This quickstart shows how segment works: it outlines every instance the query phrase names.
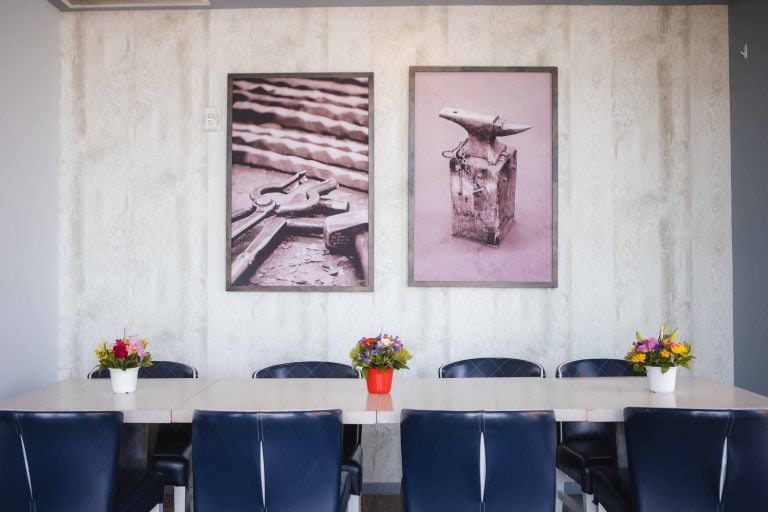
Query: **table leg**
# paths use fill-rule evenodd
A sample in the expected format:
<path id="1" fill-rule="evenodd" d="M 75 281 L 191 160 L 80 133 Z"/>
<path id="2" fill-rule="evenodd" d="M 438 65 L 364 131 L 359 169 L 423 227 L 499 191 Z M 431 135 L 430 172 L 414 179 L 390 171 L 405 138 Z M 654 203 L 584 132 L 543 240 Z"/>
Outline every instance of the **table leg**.
<path id="1" fill-rule="evenodd" d="M 153 458 L 157 434 L 158 424 L 136 424 L 128 423 L 123 425 L 118 466 L 120 470 L 139 470 L 144 471 L 152 468 L 154 463 Z"/>
<path id="2" fill-rule="evenodd" d="M 628 461 L 626 445 L 626 436 L 623 422 L 617 422 L 615 430 L 616 450 L 616 459 L 618 468 L 628 468 Z"/>

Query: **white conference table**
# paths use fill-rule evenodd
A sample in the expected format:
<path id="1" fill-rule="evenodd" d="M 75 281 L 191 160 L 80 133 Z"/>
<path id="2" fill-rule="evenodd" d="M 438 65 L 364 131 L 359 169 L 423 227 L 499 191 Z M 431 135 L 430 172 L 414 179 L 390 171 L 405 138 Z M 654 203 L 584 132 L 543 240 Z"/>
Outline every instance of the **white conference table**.
<path id="1" fill-rule="evenodd" d="M 698 377 L 679 377 L 675 394 L 658 394 L 649 392 L 644 378 L 624 377 L 548 379 L 532 378 L 414 379 L 396 377 L 390 394 L 380 395 L 369 394 L 362 379 L 142 379 L 135 394 L 113 395 L 109 379 L 68 379 L 0 401 L 0 410 L 93 411 L 123 411 L 126 423 L 190 423 L 195 409 L 231 411 L 280 411 L 342 409 L 344 424 L 397 424 L 403 409 L 452 410 L 554 410 L 557 421 L 599 421 L 622 422 L 624 407 L 660 407 L 716 409 L 768 409 L 768 398 L 715 380 Z"/>
<path id="2" fill-rule="evenodd" d="M 94 379 L 74 378 L 61 381 L 11 397 L 0 402 L 0 410 L 79 411 L 123 411 L 125 423 L 170 423 L 174 406 L 202 391 L 217 381 L 208 379 L 141 379 L 136 392 L 127 394 L 113 394 L 110 379 Z"/>
<path id="3" fill-rule="evenodd" d="M 365 381 L 357 379 L 223 379 L 217 381 L 200 392 L 174 406 L 172 412 L 172 421 L 176 423 L 191 423 L 194 410 L 237 411 L 283 411 L 340 409 L 342 413 L 342 421 L 346 424 L 375 424 L 378 401 L 378 396 L 367 393 Z"/>
<path id="4" fill-rule="evenodd" d="M 650 393 L 646 379 L 641 377 L 601 377 L 597 378 L 482 378 L 456 379 L 396 379 L 390 394 L 381 396 L 377 414 L 377 423 L 384 424 L 400 423 L 402 409 L 451 410 L 521 411 L 530 410 L 553 410 L 558 421 L 589 421 L 622 422 L 624 407 L 645 407 L 723 409 L 768 409 L 767 397 L 707 378 L 697 377 L 678 377 L 676 392 L 668 394 Z"/>
<path id="5" fill-rule="evenodd" d="M 365 381 L 356 379 L 140 379 L 136 392 L 127 394 L 113 394 L 109 379 L 89 379 L 78 378 L 65 380 L 23 393 L 0 401 L 0 410 L 65 411 L 123 411 L 125 423 L 191 423 L 194 409 L 230 411 L 281 411 L 342 409 L 344 424 L 375 424 L 378 395 L 367 394 Z"/>

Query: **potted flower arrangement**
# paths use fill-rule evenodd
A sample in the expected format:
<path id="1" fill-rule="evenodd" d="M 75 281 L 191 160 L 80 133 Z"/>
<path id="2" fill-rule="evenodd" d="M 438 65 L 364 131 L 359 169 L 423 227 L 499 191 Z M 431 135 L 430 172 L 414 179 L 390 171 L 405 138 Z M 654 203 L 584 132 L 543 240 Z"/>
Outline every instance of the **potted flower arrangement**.
<path id="1" fill-rule="evenodd" d="M 109 369 L 113 393 L 130 393 L 136 391 L 139 367 L 147 367 L 152 365 L 151 354 L 146 351 L 148 344 L 146 339 L 140 339 L 136 336 L 125 336 L 110 343 L 103 339 L 95 350 L 99 370 Z"/>
<path id="2" fill-rule="evenodd" d="M 351 351 L 350 356 L 353 368 L 361 368 L 363 376 L 366 378 L 368 391 L 372 393 L 384 394 L 390 392 L 394 370 L 407 369 L 407 362 L 412 356 L 403 345 L 402 341 L 396 336 L 383 333 L 375 337 L 367 337 L 361 338 Z"/>
<path id="3" fill-rule="evenodd" d="M 693 358 L 690 343 L 678 341 L 678 329 L 674 329 L 671 333 L 666 333 L 667 327 L 664 323 L 657 338 L 644 338 L 638 331 L 636 335 L 637 341 L 633 343 L 631 349 L 624 359 L 633 363 L 635 372 L 645 372 L 648 376 L 649 387 L 652 392 L 669 393 L 675 390 L 677 367 L 689 368 L 689 363 Z"/>

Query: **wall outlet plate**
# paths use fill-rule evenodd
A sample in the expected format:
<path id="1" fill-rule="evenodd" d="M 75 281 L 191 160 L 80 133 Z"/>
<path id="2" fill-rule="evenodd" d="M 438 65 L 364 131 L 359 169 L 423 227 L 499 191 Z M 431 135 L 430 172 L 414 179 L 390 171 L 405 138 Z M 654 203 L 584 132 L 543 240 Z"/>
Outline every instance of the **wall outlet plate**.
<path id="1" fill-rule="evenodd" d="M 221 127 L 221 113 L 219 107 L 205 107 L 203 117 L 203 129 L 206 131 L 218 131 Z"/>

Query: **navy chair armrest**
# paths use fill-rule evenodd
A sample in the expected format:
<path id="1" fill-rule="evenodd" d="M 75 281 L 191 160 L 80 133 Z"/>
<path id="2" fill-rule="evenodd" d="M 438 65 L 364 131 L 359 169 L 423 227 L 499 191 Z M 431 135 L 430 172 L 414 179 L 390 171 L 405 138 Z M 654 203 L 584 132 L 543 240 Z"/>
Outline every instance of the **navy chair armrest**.
<path id="1" fill-rule="evenodd" d="M 627 468 L 622 468 L 618 470 L 603 468 L 595 470 L 592 475 L 593 489 L 596 502 L 600 504 L 607 512 L 632 512 L 633 508 L 630 486 L 630 480 L 629 473 Z"/>
<path id="2" fill-rule="evenodd" d="M 339 505 L 338 512 L 346 512 L 350 498 L 352 487 L 352 478 L 349 472 L 342 469 L 341 473 L 339 495 Z"/>
<path id="3" fill-rule="evenodd" d="M 133 472 L 129 473 L 120 473 L 118 480 L 117 492 L 114 512 L 147 512 L 163 501 L 164 483 L 164 479 L 162 474 L 154 472 Z"/>

